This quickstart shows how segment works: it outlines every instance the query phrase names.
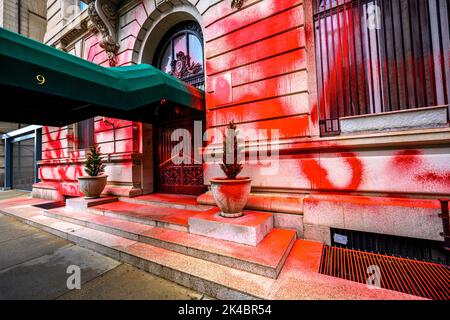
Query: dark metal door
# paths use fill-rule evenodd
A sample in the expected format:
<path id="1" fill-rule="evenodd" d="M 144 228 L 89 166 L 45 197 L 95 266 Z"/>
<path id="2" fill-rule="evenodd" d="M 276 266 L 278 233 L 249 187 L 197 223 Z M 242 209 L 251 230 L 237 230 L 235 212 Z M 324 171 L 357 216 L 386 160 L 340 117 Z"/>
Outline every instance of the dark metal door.
<path id="1" fill-rule="evenodd" d="M 194 153 L 194 121 L 201 121 L 204 126 L 204 116 L 162 123 L 156 129 L 156 182 L 157 190 L 162 193 L 169 193 L 195 195 L 200 195 L 206 191 L 203 178 L 203 166 L 201 161 L 195 160 Z M 191 150 L 190 154 L 182 152 L 182 156 L 190 159 L 190 164 L 183 163 L 179 164 L 174 163 L 172 151 L 176 145 L 181 141 L 172 141 L 172 133 L 178 129 L 185 129 L 190 133 L 191 141 L 190 140 Z"/>
<path id="2" fill-rule="evenodd" d="M 26 139 L 28 140 L 23 140 L 13 143 L 12 148 L 12 185 L 14 189 L 27 190 L 31 191 L 34 180 L 35 161 L 34 160 L 35 156 L 34 151 L 34 139 Z"/>

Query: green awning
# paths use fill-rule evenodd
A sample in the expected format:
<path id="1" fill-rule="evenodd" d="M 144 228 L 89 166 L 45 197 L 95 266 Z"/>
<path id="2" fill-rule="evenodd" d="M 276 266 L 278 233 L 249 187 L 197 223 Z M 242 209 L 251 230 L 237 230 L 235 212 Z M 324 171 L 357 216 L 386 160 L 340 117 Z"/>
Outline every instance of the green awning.
<path id="1" fill-rule="evenodd" d="M 197 89 L 149 65 L 140 65 L 123 67 L 105 68 L 57 49 L 4 29 L 0 27 L 0 92 L 2 104 L 0 120 L 36 124 L 61 126 L 95 116 L 109 116 L 124 119 L 153 122 L 162 109 L 169 109 L 177 106 L 200 112 L 204 111 L 204 92 Z M 161 101 L 168 102 L 161 105 Z"/>

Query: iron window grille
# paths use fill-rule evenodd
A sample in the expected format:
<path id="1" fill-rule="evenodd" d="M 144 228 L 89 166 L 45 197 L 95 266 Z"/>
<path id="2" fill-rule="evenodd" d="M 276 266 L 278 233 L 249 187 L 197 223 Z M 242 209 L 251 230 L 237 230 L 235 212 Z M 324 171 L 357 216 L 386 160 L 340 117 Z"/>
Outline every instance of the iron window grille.
<path id="1" fill-rule="evenodd" d="M 370 114 L 442 105 L 448 105 L 450 88 L 449 83 L 449 0 L 315 0 L 314 7 L 315 49 L 316 51 L 319 119 L 322 135 L 340 134 L 339 118 L 344 117 Z"/>

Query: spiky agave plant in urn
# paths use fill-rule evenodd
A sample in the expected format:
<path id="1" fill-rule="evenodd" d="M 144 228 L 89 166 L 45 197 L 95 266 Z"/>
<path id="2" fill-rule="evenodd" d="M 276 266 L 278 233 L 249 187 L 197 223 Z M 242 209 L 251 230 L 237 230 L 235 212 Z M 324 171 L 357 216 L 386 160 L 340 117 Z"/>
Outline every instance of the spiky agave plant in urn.
<path id="1" fill-rule="evenodd" d="M 100 147 L 94 144 L 90 149 L 86 155 L 86 160 L 84 164 L 85 168 L 84 169 L 88 176 L 82 176 L 78 177 L 78 179 L 80 190 L 84 195 L 86 199 L 94 199 L 99 197 L 103 191 L 106 185 L 108 176 L 104 175 L 105 167 L 104 163 L 103 163 L 100 151 Z"/>
<path id="2" fill-rule="evenodd" d="M 240 217 L 243 215 L 242 211 L 247 203 L 248 197 L 251 190 L 251 179 L 248 177 L 237 177 L 243 169 L 243 165 L 239 163 L 238 156 L 240 151 L 238 147 L 238 132 L 233 121 L 227 126 L 225 134 L 223 132 L 223 159 L 220 167 L 227 177 L 211 178 L 211 190 L 216 203 L 221 210 L 220 215 L 227 218 L 235 218 Z"/>

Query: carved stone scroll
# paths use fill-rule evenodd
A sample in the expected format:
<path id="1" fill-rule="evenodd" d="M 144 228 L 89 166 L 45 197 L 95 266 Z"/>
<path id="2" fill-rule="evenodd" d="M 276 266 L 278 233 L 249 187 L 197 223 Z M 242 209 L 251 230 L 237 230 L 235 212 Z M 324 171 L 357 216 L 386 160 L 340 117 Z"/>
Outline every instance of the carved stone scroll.
<path id="1" fill-rule="evenodd" d="M 102 38 L 99 45 L 107 52 L 110 66 L 116 66 L 117 63 L 116 58 L 117 53 L 120 47 L 117 40 L 117 28 L 119 16 L 118 9 L 119 0 L 88 0 L 88 13 L 92 22 L 100 33 Z"/>

